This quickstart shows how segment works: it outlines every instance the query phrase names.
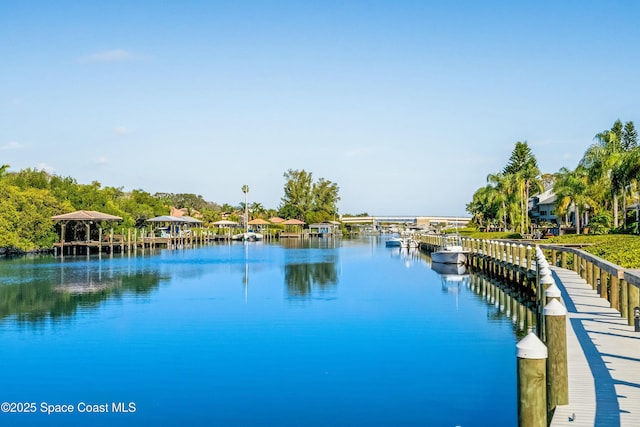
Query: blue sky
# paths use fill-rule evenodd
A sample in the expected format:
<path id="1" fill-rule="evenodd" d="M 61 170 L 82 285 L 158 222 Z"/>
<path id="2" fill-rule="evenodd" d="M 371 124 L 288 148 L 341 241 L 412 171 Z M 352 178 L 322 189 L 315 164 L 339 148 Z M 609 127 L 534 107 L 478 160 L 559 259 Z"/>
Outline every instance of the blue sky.
<path id="1" fill-rule="evenodd" d="M 516 141 L 528 141 L 543 172 L 553 173 L 563 166 L 574 167 L 597 133 L 610 127 L 617 118 L 639 124 L 640 3 L 633 1 L 588 2 L 437 1 L 166 1 L 1 1 L 0 14 L 0 164 L 11 164 L 11 170 L 40 167 L 87 184 L 93 181 L 130 190 L 196 193 L 213 202 L 236 204 L 244 200 L 242 184 L 250 185 L 249 201 L 276 208 L 281 200 L 286 169 L 303 169 L 340 185 L 340 213 L 428 215 L 462 215 L 475 190 L 485 184 L 487 175 L 503 169 Z"/>

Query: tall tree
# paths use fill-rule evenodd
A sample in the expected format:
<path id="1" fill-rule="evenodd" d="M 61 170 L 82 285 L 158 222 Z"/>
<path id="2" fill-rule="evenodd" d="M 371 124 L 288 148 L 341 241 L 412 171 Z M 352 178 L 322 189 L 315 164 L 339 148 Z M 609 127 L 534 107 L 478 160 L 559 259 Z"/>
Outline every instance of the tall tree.
<path id="1" fill-rule="evenodd" d="M 507 219 L 511 217 L 509 210 L 510 201 L 512 198 L 512 187 L 509 182 L 507 176 L 501 173 L 496 174 L 489 174 L 486 181 L 493 187 L 493 192 L 489 196 L 490 203 L 495 203 L 497 206 L 496 218 L 502 227 L 503 231 L 507 231 L 511 222 Z"/>
<path id="2" fill-rule="evenodd" d="M 473 215 L 472 221 L 480 227 L 483 227 L 488 230 L 491 226 L 495 224 L 496 220 L 500 218 L 499 213 L 501 206 L 499 201 L 495 201 L 499 194 L 494 186 L 490 184 L 488 184 L 480 188 L 474 193 L 472 202 L 466 205 L 466 210 Z"/>
<path id="3" fill-rule="evenodd" d="M 613 169 L 617 167 L 621 161 L 622 157 L 623 149 L 621 141 L 622 133 L 622 123 L 618 119 L 610 130 L 606 130 L 595 135 L 596 142 L 589 147 L 583 156 L 580 165 L 588 171 L 588 176 L 590 184 L 598 184 L 602 185 L 608 189 L 607 193 L 612 196 L 612 211 L 614 227 L 618 227 L 619 223 L 618 216 L 618 200 L 619 190 L 612 185 L 611 176 Z"/>
<path id="4" fill-rule="evenodd" d="M 290 169 L 283 174 L 286 180 L 284 188 L 284 195 L 281 200 L 280 214 L 284 217 L 295 218 L 304 220 L 307 213 L 312 208 L 312 174 L 308 173 L 304 170 L 296 170 Z"/>
<path id="5" fill-rule="evenodd" d="M 638 143 L 638 135 L 634 125 L 633 121 L 629 121 L 625 123 L 624 129 L 622 135 L 622 147 L 624 151 L 629 151 L 637 147 Z"/>
<path id="6" fill-rule="evenodd" d="M 588 172 L 583 166 L 579 165 L 574 171 L 570 170 L 564 167 L 557 173 L 553 189 L 557 197 L 556 209 L 558 216 L 565 215 L 566 219 L 572 207 L 574 211 L 576 230 L 576 234 L 581 234 L 581 216 L 584 209 L 589 205 L 594 205 L 595 203 L 588 193 L 589 186 L 588 183 Z"/>
<path id="7" fill-rule="evenodd" d="M 335 219 L 338 213 L 337 203 L 340 199 L 339 194 L 339 188 L 337 184 L 323 178 L 320 178 L 317 182 L 313 184 L 313 197 L 312 208 L 314 215 L 312 222 L 318 222 Z"/>
<path id="8" fill-rule="evenodd" d="M 531 191 L 541 191 L 543 188 L 539 178 L 540 172 L 537 161 L 526 141 L 522 142 L 518 141 L 515 146 L 507 165 L 502 172 L 506 176 L 511 176 L 511 180 L 515 189 L 515 200 L 512 202 L 517 205 L 520 212 L 518 214 L 520 226 L 520 233 L 526 233 L 529 229 L 528 202 Z"/>
<path id="9" fill-rule="evenodd" d="M 293 170 L 289 169 L 284 175 L 286 182 L 284 188 L 284 197 L 281 199 L 282 203 L 279 210 L 279 214 L 284 217 L 295 218 L 308 222 L 316 222 L 333 219 L 338 214 L 337 203 L 340 199 L 339 194 L 339 188 L 337 184 L 323 178 L 314 183 L 312 175 L 304 170 Z"/>

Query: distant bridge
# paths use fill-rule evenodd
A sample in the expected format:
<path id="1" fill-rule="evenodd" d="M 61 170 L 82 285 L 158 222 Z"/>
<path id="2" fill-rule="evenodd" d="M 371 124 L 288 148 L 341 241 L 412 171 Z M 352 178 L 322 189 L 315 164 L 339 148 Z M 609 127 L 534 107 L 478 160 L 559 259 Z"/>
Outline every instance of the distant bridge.
<path id="1" fill-rule="evenodd" d="M 435 226 L 442 227 L 450 227 L 454 226 L 463 227 L 467 225 L 471 219 L 470 217 L 452 216 L 357 216 L 359 217 L 341 216 L 341 221 L 346 224 L 360 224 L 365 225 L 369 224 L 373 225 L 388 224 L 414 224 L 418 226 L 427 227 Z"/>

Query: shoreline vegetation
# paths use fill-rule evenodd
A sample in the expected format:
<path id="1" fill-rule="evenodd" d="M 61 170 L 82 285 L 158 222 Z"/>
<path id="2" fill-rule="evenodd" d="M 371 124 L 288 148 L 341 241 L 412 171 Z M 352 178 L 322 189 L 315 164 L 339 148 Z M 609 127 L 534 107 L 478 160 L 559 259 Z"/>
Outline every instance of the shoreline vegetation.
<path id="1" fill-rule="evenodd" d="M 323 178 L 314 180 L 311 172 L 290 169 L 284 173 L 285 184 L 279 208 L 266 208 L 259 202 L 247 203 L 250 186 L 244 185 L 238 189 L 239 196 L 246 200 L 235 205 L 206 201 L 202 196 L 189 193 L 159 193 L 151 194 L 141 189 L 126 191 L 121 188 L 105 186 L 96 181 L 89 184 L 79 184 L 73 177 L 62 177 L 48 173 L 43 170 L 25 169 L 15 172 L 9 171 L 9 165 L 2 165 L 0 169 L 0 256 L 5 256 L 53 251 L 54 244 L 60 240 L 60 226 L 52 220 L 53 216 L 79 210 L 98 211 L 123 218 L 115 227 L 116 232 L 133 228 L 149 230 L 148 219 L 180 211 L 179 214 L 197 217 L 206 226 L 223 219 L 243 223 L 246 215 L 248 220 L 260 218 L 265 219 L 278 216 L 287 219 L 298 219 L 308 224 L 335 219 L 338 215 L 337 204 L 340 199 L 338 184 Z M 80 223 L 69 227 L 64 231 L 72 237 L 86 233 L 85 225 Z"/>

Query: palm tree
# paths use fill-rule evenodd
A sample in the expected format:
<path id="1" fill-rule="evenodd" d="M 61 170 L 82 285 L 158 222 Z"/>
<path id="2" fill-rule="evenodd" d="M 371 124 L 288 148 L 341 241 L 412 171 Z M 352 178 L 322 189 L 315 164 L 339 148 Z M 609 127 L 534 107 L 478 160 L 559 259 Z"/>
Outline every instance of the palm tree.
<path id="1" fill-rule="evenodd" d="M 560 169 L 556 176 L 553 189 L 557 197 L 556 209 L 559 214 L 564 214 L 566 219 L 571 208 L 573 205 L 575 216 L 576 235 L 581 233 L 581 211 L 590 205 L 595 205 L 595 201 L 589 196 L 588 191 L 589 187 L 588 182 L 588 172 L 583 166 L 579 165 L 573 172 L 565 167 Z"/>
<path id="2" fill-rule="evenodd" d="M 617 191 L 622 190 L 623 192 L 623 210 L 624 214 L 623 219 L 623 225 L 626 226 L 626 213 L 627 207 L 626 200 L 627 190 L 634 186 L 640 178 L 640 147 L 633 147 L 628 151 L 624 152 L 620 161 L 612 171 L 611 178 L 612 187 Z"/>
<path id="3" fill-rule="evenodd" d="M 614 227 L 618 227 L 618 195 L 620 189 L 613 185 L 611 178 L 612 171 L 620 164 L 622 157 L 623 150 L 619 133 L 617 132 L 618 127 L 615 123 L 612 130 L 607 130 L 596 134 L 594 138 L 597 141 L 589 147 L 583 156 L 579 164 L 588 171 L 589 182 L 592 184 L 598 183 L 606 188 L 608 193 L 612 195 L 613 201 L 611 209 L 612 209 Z"/>
<path id="4" fill-rule="evenodd" d="M 519 223 L 520 232 L 525 233 L 529 231 L 528 201 L 532 191 L 538 192 L 542 190 L 542 186 L 539 179 L 540 171 L 538 167 L 537 161 L 526 141 L 522 142 L 518 141 L 515 145 L 507 165 L 503 171 L 504 176 L 508 176 L 514 191 L 513 209 L 517 209 L 518 213 L 514 215 L 513 224 Z"/>
<path id="5" fill-rule="evenodd" d="M 262 204 L 258 202 L 254 202 L 250 204 L 249 209 L 251 213 L 252 213 L 254 217 L 262 217 L 266 212 L 266 211 Z"/>
<path id="6" fill-rule="evenodd" d="M 242 191 L 245 195 L 245 199 L 244 206 L 245 214 L 244 218 L 245 226 L 246 231 L 248 232 L 248 220 L 249 222 L 248 213 L 248 205 L 247 201 L 249 189 L 249 186 L 245 184 L 245 185 L 242 186 Z"/>
<path id="7" fill-rule="evenodd" d="M 490 223 L 494 221 L 497 215 L 498 209 L 493 201 L 496 190 L 492 185 L 488 184 L 485 186 L 480 188 L 474 193 L 472 201 L 466 206 L 466 210 L 473 215 L 473 222 L 477 224 L 480 227 L 484 227 L 488 230 Z"/>
<path id="8" fill-rule="evenodd" d="M 490 195 L 490 200 L 498 205 L 496 219 L 499 219 L 504 231 L 508 231 L 508 222 L 507 217 L 510 216 L 509 213 L 510 187 L 506 176 L 501 173 L 496 174 L 491 174 L 487 176 L 487 180 L 494 190 Z"/>

